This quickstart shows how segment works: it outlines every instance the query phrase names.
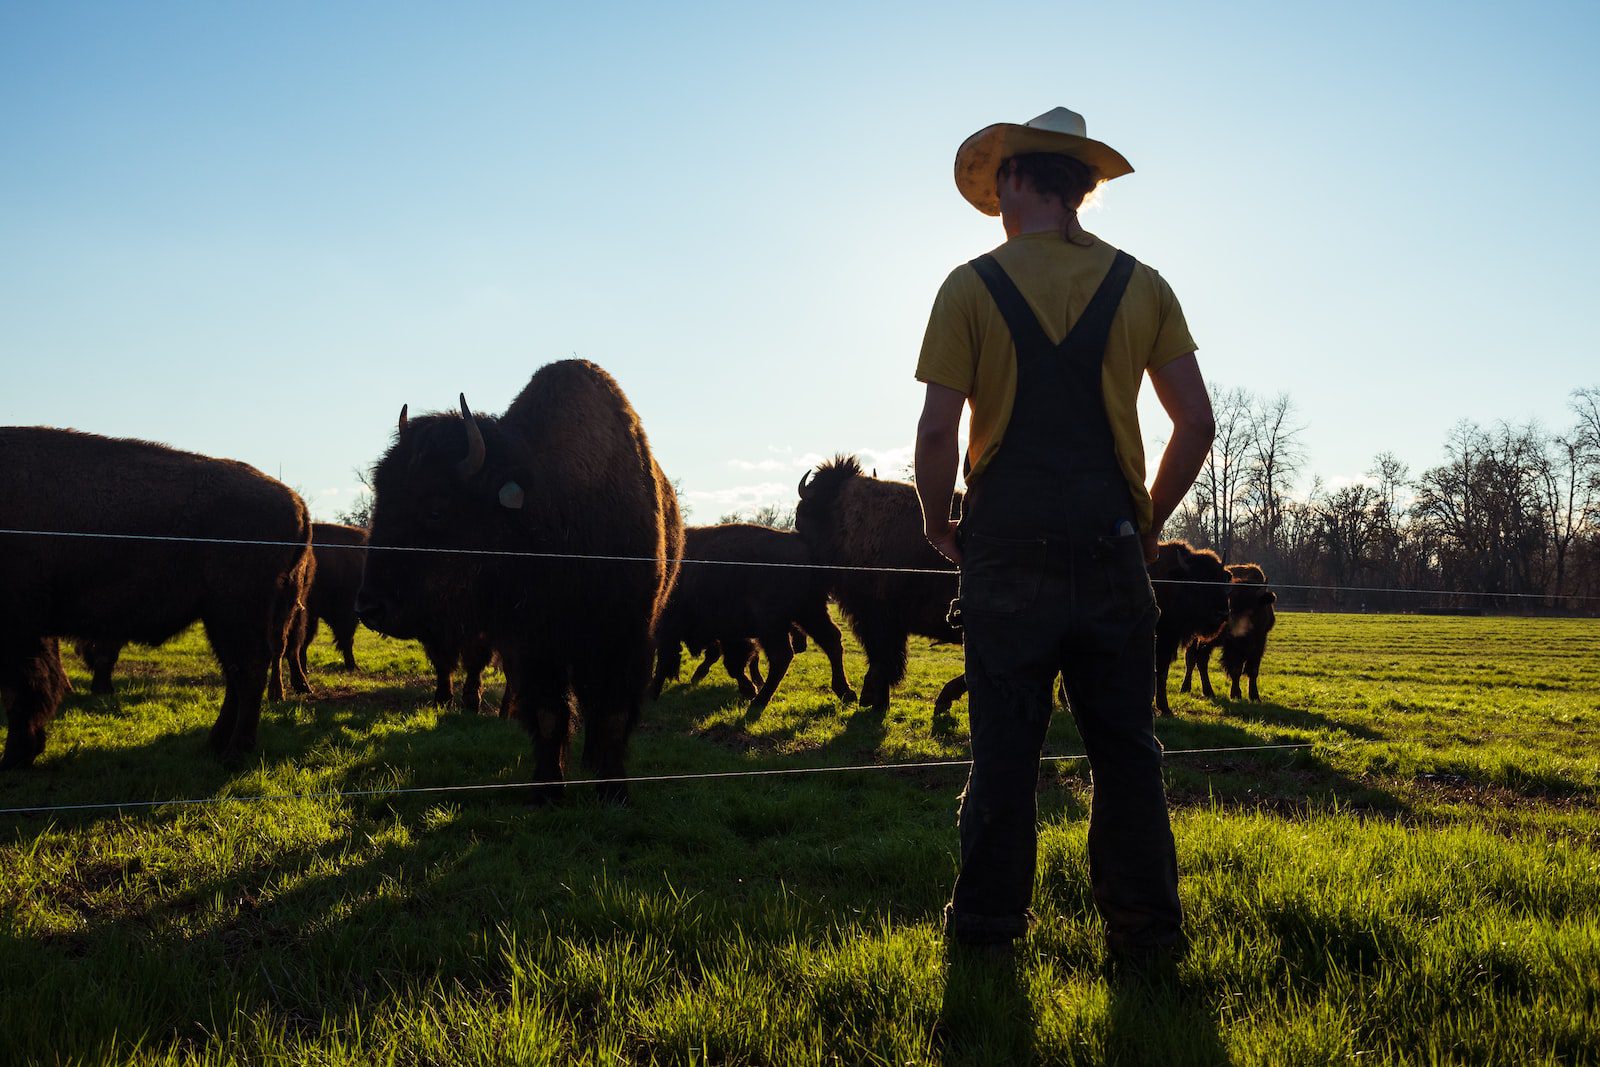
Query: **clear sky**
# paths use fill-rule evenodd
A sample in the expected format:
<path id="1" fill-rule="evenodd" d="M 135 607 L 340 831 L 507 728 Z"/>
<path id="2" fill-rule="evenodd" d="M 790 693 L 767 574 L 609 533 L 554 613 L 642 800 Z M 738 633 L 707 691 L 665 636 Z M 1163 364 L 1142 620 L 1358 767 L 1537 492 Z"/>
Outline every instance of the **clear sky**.
<path id="1" fill-rule="evenodd" d="M 1085 225 L 1164 272 L 1184 304 L 1208 379 L 1296 398 L 1313 469 L 1329 478 L 1358 476 L 1381 448 L 1429 466 L 1454 421 L 1539 418 L 1560 426 L 1569 390 L 1600 383 L 1594 327 L 1600 239 L 1600 4 L 1564 4 L 705 4 L 17 3 L 0 4 L 0 423 L 66 425 L 244 459 L 300 488 L 322 518 L 349 504 L 355 478 L 385 447 L 399 407 L 448 409 L 462 390 L 478 410 L 500 412 L 539 365 L 578 353 L 617 375 L 701 523 L 737 506 L 788 502 L 808 456 L 858 449 L 888 474 L 907 457 L 922 390 L 911 377 L 929 303 L 948 269 L 1000 242 L 999 224 L 966 206 L 950 179 L 955 147 L 980 126 L 1069 105 L 1138 169 L 1109 186 Z"/>

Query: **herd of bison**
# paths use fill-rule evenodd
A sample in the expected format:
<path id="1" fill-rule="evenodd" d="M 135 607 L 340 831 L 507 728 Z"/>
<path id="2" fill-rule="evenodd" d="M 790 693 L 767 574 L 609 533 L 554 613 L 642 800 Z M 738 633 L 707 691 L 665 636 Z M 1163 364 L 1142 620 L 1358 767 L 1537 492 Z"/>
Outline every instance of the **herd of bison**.
<path id="1" fill-rule="evenodd" d="M 926 541 L 914 487 L 866 474 L 853 457 L 836 457 L 801 479 L 794 532 L 738 523 L 684 529 L 672 484 L 657 465 L 637 416 L 613 378 L 591 362 L 573 359 L 544 366 L 498 418 L 469 410 L 399 419 L 392 443 L 374 468 L 370 529 L 314 522 L 294 491 L 245 464 L 177 451 L 158 444 L 41 427 L 0 429 L 0 688 L 9 723 L 0 770 L 28 767 L 44 748 L 47 728 L 70 685 L 60 662 L 60 638 L 74 639 L 98 693 L 110 691 L 117 655 L 126 643 L 160 644 L 199 620 L 221 668 L 225 694 L 208 741 L 225 758 L 254 748 L 262 700 L 283 698 L 282 669 L 292 689 L 307 693 L 306 648 L 324 622 L 351 670 L 356 626 L 421 642 L 436 672 L 435 701 L 478 708 L 483 668 L 495 660 L 507 678 L 500 711 L 530 732 L 542 798 L 560 790 L 575 712 L 584 728 L 583 764 L 621 800 L 625 751 L 644 698 L 679 676 L 683 648 L 701 658 L 694 681 L 720 661 L 755 713 L 771 699 L 796 653 L 814 643 L 830 660 L 832 690 L 842 702 L 855 700 L 828 602 L 836 602 L 867 655 L 859 702 L 881 711 L 905 673 L 909 634 L 958 643 L 950 618 L 958 577 Z M 1150 569 L 1159 606 L 1154 702 L 1167 715 L 1166 678 L 1179 649 L 1186 650 L 1185 692 L 1196 667 L 1208 698 L 1210 653 L 1219 648 L 1236 700 L 1244 677 L 1252 700 L 1275 601 L 1262 570 L 1251 564 L 1228 566 L 1213 553 L 1170 540 Z M 938 695 L 941 714 L 966 688 L 958 676 Z M 450 681 L 458 666 L 466 672 L 459 695 Z"/>

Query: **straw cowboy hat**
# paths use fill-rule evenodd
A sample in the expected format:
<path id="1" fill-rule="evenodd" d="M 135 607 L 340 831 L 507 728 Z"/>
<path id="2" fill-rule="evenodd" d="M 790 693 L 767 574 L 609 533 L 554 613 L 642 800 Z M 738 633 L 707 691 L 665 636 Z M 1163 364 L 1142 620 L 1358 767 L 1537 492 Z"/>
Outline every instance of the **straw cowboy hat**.
<path id="1" fill-rule="evenodd" d="M 967 138 L 958 149 L 955 162 L 955 181 L 960 192 L 971 204 L 987 215 L 998 216 L 1000 212 L 995 179 L 996 171 L 1004 160 L 1016 155 L 1034 153 L 1065 154 L 1095 167 L 1100 180 L 1107 181 L 1131 173 L 1134 169 L 1121 154 L 1104 143 L 1087 138 L 1084 117 L 1064 107 L 1057 107 L 1022 124 L 998 123 L 988 126 Z"/>

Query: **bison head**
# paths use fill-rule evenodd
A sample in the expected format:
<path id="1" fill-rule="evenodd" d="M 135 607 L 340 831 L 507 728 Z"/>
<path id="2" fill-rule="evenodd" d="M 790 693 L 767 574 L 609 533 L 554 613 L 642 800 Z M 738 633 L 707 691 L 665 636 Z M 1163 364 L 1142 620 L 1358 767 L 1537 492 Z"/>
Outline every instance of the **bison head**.
<path id="1" fill-rule="evenodd" d="M 516 444 L 492 418 L 473 415 L 462 396 L 460 414 L 438 414 L 409 419 L 403 407 L 394 443 L 374 468 L 370 547 L 356 610 L 363 623 L 378 632 L 399 637 L 415 637 L 480 619 L 498 575 L 509 563 L 481 554 L 527 547 L 526 535 L 518 536 L 528 474 L 515 462 Z"/>
<path id="2" fill-rule="evenodd" d="M 1234 638 L 1242 638 L 1254 630 L 1270 630 L 1275 622 L 1275 593 L 1266 587 L 1266 577 L 1260 566 L 1253 564 L 1239 564 L 1226 567 L 1230 574 L 1228 634 Z"/>

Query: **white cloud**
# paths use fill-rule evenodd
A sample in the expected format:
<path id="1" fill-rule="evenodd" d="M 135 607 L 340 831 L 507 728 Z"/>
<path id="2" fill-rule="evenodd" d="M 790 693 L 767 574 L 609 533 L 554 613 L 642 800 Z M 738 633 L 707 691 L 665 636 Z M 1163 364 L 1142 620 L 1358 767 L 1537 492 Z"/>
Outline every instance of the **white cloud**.
<path id="1" fill-rule="evenodd" d="M 737 471 L 768 473 L 791 472 L 797 475 L 819 465 L 833 457 L 816 452 L 797 452 L 793 449 L 768 446 L 768 456 L 757 459 L 736 458 L 725 461 L 726 466 Z M 880 477 L 891 479 L 904 479 L 914 454 L 913 444 L 887 448 L 863 447 L 841 451 L 845 454 L 853 454 L 859 459 L 864 470 L 871 472 L 875 469 Z"/>

